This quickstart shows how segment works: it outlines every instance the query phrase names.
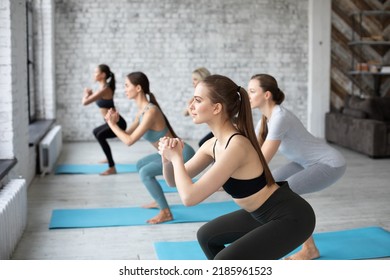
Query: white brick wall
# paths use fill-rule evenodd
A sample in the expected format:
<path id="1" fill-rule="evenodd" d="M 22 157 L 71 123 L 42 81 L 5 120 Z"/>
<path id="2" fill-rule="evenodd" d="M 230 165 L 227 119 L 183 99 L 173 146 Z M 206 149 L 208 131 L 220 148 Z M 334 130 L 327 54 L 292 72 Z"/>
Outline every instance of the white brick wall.
<path id="1" fill-rule="evenodd" d="M 0 42 L 1 59 L 0 68 L 0 81 L 2 101 L 0 105 L 0 158 L 4 159 L 17 158 L 18 162 L 11 172 L 11 177 L 19 176 L 23 176 L 28 173 L 29 167 L 29 160 L 24 160 L 27 153 L 28 155 L 28 121 L 27 98 L 27 87 L 26 32 L 26 21 L 25 23 L 26 7 L 25 0 L 2 0 L 0 6 L 0 34 L 2 40 Z"/>
<path id="2" fill-rule="evenodd" d="M 9 1 L 0 1 L 0 86 L 2 93 L 2 102 L 0 102 L 0 158 L 5 159 L 13 158 L 13 146 L 12 139 L 13 135 L 11 121 L 12 123 L 12 97 L 11 93 L 12 89 L 11 74 L 11 39 L 10 18 L 11 14 Z"/>
<path id="3" fill-rule="evenodd" d="M 191 74 L 192 70 L 200 66 L 206 66 L 212 72 L 228 76 L 245 88 L 251 75 L 261 72 L 270 73 L 278 79 L 287 97 L 284 105 L 294 110 L 302 121 L 306 123 L 307 106 L 308 16 L 308 0 L 186 0 L 159 0 L 137 1 L 117 0 L 113 1 L 97 0 L 55 0 L 55 48 L 57 115 L 58 121 L 63 125 L 65 140 L 93 140 L 92 129 L 103 121 L 94 104 L 84 108 L 81 104 L 82 89 L 86 86 L 92 86 L 92 74 L 96 65 L 102 63 L 110 65 L 117 78 L 116 104 L 126 120 L 130 122 L 135 109 L 132 102 L 125 98 L 123 90 L 124 77 L 129 72 L 139 70 L 147 74 L 151 83 L 151 87 L 164 111 L 177 133 L 182 137 L 195 139 L 207 132 L 207 126 L 195 126 L 190 119 L 182 116 L 183 109 L 188 98 L 192 95 Z"/>

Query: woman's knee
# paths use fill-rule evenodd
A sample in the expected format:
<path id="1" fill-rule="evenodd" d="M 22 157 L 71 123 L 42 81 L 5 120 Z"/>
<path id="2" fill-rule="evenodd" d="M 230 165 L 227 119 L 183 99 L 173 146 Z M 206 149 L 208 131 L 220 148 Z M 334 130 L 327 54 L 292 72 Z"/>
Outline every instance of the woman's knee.
<path id="1" fill-rule="evenodd" d="M 97 128 L 96 127 L 93 131 L 93 133 L 95 137 L 98 141 L 105 141 L 106 138 L 107 140 L 106 134 L 101 129 Z"/>
<path id="2" fill-rule="evenodd" d="M 151 177 L 149 173 L 144 167 L 137 167 L 138 172 L 141 179 L 143 181 L 150 179 Z"/>
<path id="3" fill-rule="evenodd" d="M 215 255 L 214 260 L 232 260 L 239 259 L 235 256 L 231 256 L 231 255 L 226 248 L 222 250 L 217 254 Z"/>
<path id="4" fill-rule="evenodd" d="M 143 166 L 142 160 L 138 160 L 136 163 L 136 168 L 138 173 L 140 173 L 140 171 Z"/>
<path id="5" fill-rule="evenodd" d="M 96 128 L 94 128 L 93 131 L 93 135 L 97 138 L 98 138 L 99 132 L 100 131 L 98 127 Z"/>
<path id="6" fill-rule="evenodd" d="M 210 228 L 209 223 L 206 223 L 199 228 L 197 232 L 197 239 L 199 243 L 203 244 L 209 239 L 210 235 L 209 228 Z"/>

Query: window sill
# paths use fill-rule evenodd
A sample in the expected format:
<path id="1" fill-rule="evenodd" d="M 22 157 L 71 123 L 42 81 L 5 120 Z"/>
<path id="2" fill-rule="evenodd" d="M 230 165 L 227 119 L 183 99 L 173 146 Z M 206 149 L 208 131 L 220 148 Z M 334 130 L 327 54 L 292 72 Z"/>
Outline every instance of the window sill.
<path id="1" fill-rule="evenodd" d="M 16 159 L 9 159 L 5 160 L 4 159 L 0 160 L 0 180 L 2 180 L 15 165 L 16 165 L 17 161 Z"/>
<path id="2" fill-rule="evenodd" d="M 29 125 L 29 147 L 38 145 L 41 140 L 44 136 L 50 129 L 50 128 L 55 121 L 54 119 L 51 119 L 47 120 L 38 120 L 34 122 Z"/>

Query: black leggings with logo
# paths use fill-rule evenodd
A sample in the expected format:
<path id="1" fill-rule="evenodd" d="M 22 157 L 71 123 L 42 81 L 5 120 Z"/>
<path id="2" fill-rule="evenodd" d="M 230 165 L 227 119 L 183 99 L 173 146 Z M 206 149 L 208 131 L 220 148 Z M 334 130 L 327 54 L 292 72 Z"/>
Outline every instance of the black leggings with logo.
<path id="1" fill-rule="evenodd" d="M 95 136 L 102 148 L 104 153 L 106 156 L 109 166 L 110 167 L 111 167 L 115 166 L 110 147 L 107 141 L 107 139 L 117 137 L 113 131 L 111 129 L 107 123 L 103 124 L 103 125 L 96 127 L 93 131 L 94 136 Z M 120 116 L 118 123 L 117 123 L 119 127 L 123 130 L 125 130 L 127 126 L 126 121 Z"/>
<path id="2" fill-rule="evenodd" d="M 281 187 L 275 191 L 265 203 L 260 208 L 255 211 L 250 213 L 244 210 L 239 210 L 219 217 L 203 225 L 198 231 L 197 235 L 198 241 L 207 258 L 218 260 L 276 260 L 282 258 L 305 242 L 310 237 L 314 230 L 315 224 L 315 215 L 313 209 L 305 200 L 290 189 L 286 181 L 282 183 L 278 183 Z"/>

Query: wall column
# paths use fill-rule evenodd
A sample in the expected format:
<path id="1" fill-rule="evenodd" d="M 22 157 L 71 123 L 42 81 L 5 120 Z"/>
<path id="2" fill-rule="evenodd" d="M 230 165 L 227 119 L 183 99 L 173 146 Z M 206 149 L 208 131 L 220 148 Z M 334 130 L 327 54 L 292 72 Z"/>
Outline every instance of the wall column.
<path id="1" fill-rule="evenodd" d="M 315 136 L 321 138 L 325 138 L 325 113 L 329 111 L 330 95 L 330 72 L 331 50 L 331 0 L 309 0 L 309 36 L 308 83 L 308 130 Z"/>

